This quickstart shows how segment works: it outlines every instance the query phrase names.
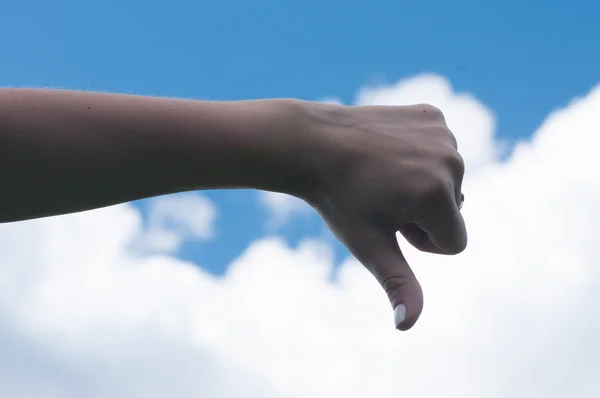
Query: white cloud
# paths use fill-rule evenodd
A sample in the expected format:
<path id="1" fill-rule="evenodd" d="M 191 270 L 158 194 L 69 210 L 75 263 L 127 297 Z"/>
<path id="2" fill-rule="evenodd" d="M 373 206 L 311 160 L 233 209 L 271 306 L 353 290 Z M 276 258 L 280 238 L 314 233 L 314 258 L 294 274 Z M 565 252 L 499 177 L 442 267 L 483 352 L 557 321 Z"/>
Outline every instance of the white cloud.
<path id="1" fill-rule="evenodd" d="M 148 225 L 144 232 L 134 243 L 133 248 L 145 252 L 157 252 L 174 253 L 179 249 L 184 239 L 205 240 L 211 238 L 214 233 L 214 224 L 217 212 L 213 203 L 203 195 L 196 192 L 181 193 L 157 197 L 149 200 L 149 208 Z"/>
<path id="2" fill-rule="evenodd" d="M 138 257 L 125 249 L 142 232 L 140 215 L 127 205 L 67 216 L 0 226 L 0 396 L 19 397 L 221 397 L 379 397 L 466 398 L 597 397 L 600 390 L 600 346 L 596 343 L 600 334 L 600 269 L 596 230 L 600 220 L 600 158 L 595 152 L 600 142 L 600 86 L 586 97 L 549 116 L 530 142 L 523 142 L 505 164 L 494 161 L 490 112 L 470 98 L 469 106 L 440 106 L 454 123 L 467 160 L 477 166 L 466 183 L 468 198 L 464 211 L 470 231 L 470 247 L 460 256 L 442 257 L 406 250 L 426 293 L 425 310 L 418 324 L 408 333 L 395 332 L 387 299 L 373 278 L 351 258 L 341 266 L 335 285 L 328 281 L 333 255 L 325 244 L 308 240 L 294 250 L 275 238 L 256 241 L 232 264 L 226 276 L 218 279 L 188 264 L 166 255 Z M 425 79 L 423 91 L 415 89 L 411 80 L 403 83 L 416 93 L 433 92 L 448 97 L 447 86 L 436 87 Z M 385 95 L 372 90 L 369 102 L 381 97 L 393 104 L 392 89 L 379 88 Z M 398 101 L 406 101 L 402 90 L 398 91 Z"/>

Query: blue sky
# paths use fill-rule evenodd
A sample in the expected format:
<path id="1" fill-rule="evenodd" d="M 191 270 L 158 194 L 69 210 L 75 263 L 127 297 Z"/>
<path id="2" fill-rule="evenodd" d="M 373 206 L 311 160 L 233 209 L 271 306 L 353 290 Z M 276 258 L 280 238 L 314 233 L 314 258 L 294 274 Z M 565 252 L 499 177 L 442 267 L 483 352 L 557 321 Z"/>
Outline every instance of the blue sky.
<path id="1" fill-rule="evenodd" d="M 294 2 L 274 1 L 172 2 L 117 0 L 99 2 L 21 0 L 0 4 L 0 86 L 58 87 L 140 94 L 228 100 L 271 97 L 295 97 L 312 100 L 335 95 L 350 104 L 357 89 L 365 84 L 396 81 L 428 70 L 448 77 L 457 90 L 471 92 L 498 114 L 500 136 L 512 140 L 529 135 L 552 109 L 566 104 L 573 96 L 585 94 L 597 81 L 600 62 L 598 47 L 600 3 L 594 0 L 567 1 L 506 1 L 489 3 L 472 0 L 447 1 L 310 1 Z M 185 245 L 181 257 L 209 265 L 217 273 L 255 238 L 264 233 L 264 213 L 254 193 L 249 191 L 227 192 L 208 192 L 219 210 L 215 240 Z M 297 219 L 280 231 L 291 243 L 303 236 L 321 234 L 323 224 L 315 217 Z"/>

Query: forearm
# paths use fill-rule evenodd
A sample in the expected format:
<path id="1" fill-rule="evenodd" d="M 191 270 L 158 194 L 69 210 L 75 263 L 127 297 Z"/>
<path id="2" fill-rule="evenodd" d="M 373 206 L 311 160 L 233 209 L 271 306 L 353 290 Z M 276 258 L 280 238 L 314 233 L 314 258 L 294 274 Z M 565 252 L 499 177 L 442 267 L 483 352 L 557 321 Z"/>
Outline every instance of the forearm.
<path id="1" fill-rule="evenodd" d="M 122 95 L 53 90 L 21 89 L 0 89 L 0 221 L 13 221 L 85 210 L 158 195 L 196 189 L 223 188 L 256 188 L 296 194 L 293 181 L 300 179 L 310 182 L 313 177 L 309 162 L 303 161 L 300 154 L 306 153 L 308 140 L 296 129 L 290 129 L 290 120 L 295 118 L 293 100 L 267 100 L 228 102 L 209 102 Z"/>

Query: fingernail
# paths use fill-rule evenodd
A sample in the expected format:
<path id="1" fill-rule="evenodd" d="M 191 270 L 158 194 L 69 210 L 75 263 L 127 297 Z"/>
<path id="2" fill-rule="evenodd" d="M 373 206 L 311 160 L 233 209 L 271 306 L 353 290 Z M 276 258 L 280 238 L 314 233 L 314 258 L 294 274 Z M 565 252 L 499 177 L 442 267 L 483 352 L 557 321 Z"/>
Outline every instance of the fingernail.
<path id="1" fill-rule="evenodd" d="M 406 307 L 404 304 L 400 304 L 394 308 L 394 319 L 396 328 L 402 323 L 405 321 L 406 317 Z"/>

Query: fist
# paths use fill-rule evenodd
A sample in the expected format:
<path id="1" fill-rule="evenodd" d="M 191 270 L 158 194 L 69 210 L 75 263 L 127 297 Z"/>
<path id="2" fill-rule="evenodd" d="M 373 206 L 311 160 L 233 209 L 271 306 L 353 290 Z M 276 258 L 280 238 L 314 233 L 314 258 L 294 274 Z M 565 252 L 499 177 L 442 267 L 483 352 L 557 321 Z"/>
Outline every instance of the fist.
<path id="1" fill-rule="evenodd" d="M 311 136 L 320 138 L 327 148 L 319 161 L 319 189 L 307 196 L 310 204 L 317 210 L 332 232 L 375 277 L 385 290 L 394 311 L 395 325 L 400 330 L 408 330 L 415 324 L 423 308 L 423 295 L 422 290 L 400 248 L 395 234 L 399 231 L 416 249 L 432 253 L 453 255 L 462 252 L 467 244 L 467 232 L 460 208 L 464 199 L 461 188 L 464 172 L 464 162 L 458 151 L 456 139 L 447 126 L 441 110 L 428 105 L 400 106 L 364 106 L 356 107 L 319 104 L 309 111 Z"/>

